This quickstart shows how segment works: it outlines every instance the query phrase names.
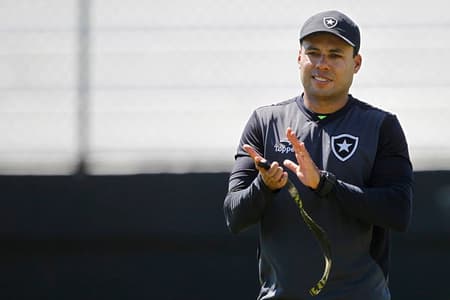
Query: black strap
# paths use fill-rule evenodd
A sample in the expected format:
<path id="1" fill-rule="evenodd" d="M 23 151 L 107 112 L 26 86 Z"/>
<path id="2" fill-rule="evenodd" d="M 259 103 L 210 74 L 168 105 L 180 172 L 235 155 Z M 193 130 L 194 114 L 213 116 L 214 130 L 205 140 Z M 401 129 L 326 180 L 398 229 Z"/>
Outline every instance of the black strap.
<path id="1" fill-rule="evenodd" d="M 334 189 L 336 181 L 336 179 L 335 175 L 329 172 L 321 170 L 320 173 L 320 181 L 315 191 L 318 196 L 323 197 L 327 195 Z"/>
<path id="2" fill-rule="evenodd" d="M 324 270 L 323 274 L 321 278 L 308 292 L 313 296 L 318 295 L 325 286 L 329 276 L 332 264 L 331 244 L 326 233 L 323 228 L 314 221 L 305 210 L 303 207 L 303 203 L 300 197 L 299 193 L 297 189 L 292 182 L 288 179 L 287 185 L 286 185 L 289 193 L 297 205 L 300 211 L 300 213 L 304 221 L 307 225 L 310 230 L 314 235 L 318 241 L 322 250 L 324 256 L 325 264 Z M 270 163 L 266 160 L 257 164 L 266 170 L 270 168 Z M 323 176 L 321 173 L 321 178 Z"/>
<path id="3" fill-rule="evenodd" d="M 297 205 L 300 211 L 300 213 L 304 221 L 312 232 L 316 238 L 318 240 L 324 256 L 325 263 L 324 272 L 320 280 L 309 291 L 312 296 L 318 295 L 325 285 L 328 279 L 331 268 L 332 263 L 331 244 L 326 233 L 323 228 L 314 221 L 309 215 L 303 207 L 303 204 L 297 189 L 292 182 L 288 179 L 287 185 L 288 191 L 291 196 Z"/>

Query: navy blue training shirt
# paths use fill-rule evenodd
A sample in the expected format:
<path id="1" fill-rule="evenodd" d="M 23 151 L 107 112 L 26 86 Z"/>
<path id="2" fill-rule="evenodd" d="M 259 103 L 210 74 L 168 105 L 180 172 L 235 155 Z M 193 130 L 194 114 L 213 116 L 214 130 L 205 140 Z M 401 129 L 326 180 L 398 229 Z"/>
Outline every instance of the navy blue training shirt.
<path id="1" fill-rule="evenodd" d="M 261 287 L 258 299 L 288 299 L 297 300 L 306 299 L 387 300 L 391 298 L 388 286 L 389 266 L 389 230 L 406 231 L 411 215 L 412 189 L 412 170 L 406 140 L 402 129 L 395 115 L 376 108 L 349 95 L 349 101 L 342 109 L 325 117 L 313 113 L 305 107 L 301 96 L 273 105 L 261 107 L 255 110 L 244 129 L 235 159 L 235 163 L 229 179 L 229 191 L 224 202 L 224 211 L 227 225 L 233 233 L 237 233 L 252 225 L 259 224 L 259 276 Z M 299 210 L 285 188 L 275 192 L 268 189 L 263 182 L 251 157 L 241 148 L 245 144 L 251 145 L 266 159 L 282 164 L 285 159 L 296 161 L 292 146 L 285 136 L 287 127 L 292 128 L 300 141 L 304 142 L 313 160 L 320 169 L 333 173 L 337 179 L 334 189 L 326 197 L 320 197 L 312 190 L 301 183 L 292 172 L 288 171 L 290 179 L 297 187 L 305 208 L 312 218 L 326 231 L 331 243 L 333 263 L 327 285 L 318 296 L 313 297 L 307 292 L 321 277 L 324 265 L 322 253 L 319 245 L 301 218 Z"/>

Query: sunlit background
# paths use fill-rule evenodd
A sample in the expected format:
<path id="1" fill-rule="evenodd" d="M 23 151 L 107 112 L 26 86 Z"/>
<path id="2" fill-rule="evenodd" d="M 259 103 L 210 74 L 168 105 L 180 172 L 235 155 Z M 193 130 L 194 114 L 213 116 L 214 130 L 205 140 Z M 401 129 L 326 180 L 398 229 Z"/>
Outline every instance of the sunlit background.
<path id="1" fill-rule="evenodd" d="M 415 170 L 450 170 L 450 120 L 447 115 L 450 111 L 450 38 L 450 16 L 446 1 L 317 1 L 219 1 L 69 0 L 0 0 L 0 174 L 70 174 L 81 170 L 90 174 L 120 174 L 174 172 L 222 172 L 231 169 L 233 157 L 242 129 L 254 108 L 291 98 L 301 92 L 296 61 L 299 27 L 308 16 L 323 9 L 337 8 L 351 16 L 361 27 L 363 67 L 355 79 L 351 92 L 355 97 L 396 113 L 406 133 Z"/>
<path id="2" fill-rule="evenodd" d="M 413 215 L 407 234 L 392 232 L 392 261 L 389 278 L 393 300 L 418 299 L 449 300 L 448 271 L 450 267 L 450 125 L 450 18 L 447 1 L 440 0 L 419 1 L 243 0 L 0 0 L 0 188 L 2 192 L 0 226 L 0 299 L 96 300 L 101 299 L 194 299 L 198 300 L 255 299 L 259 288 L 256 256 L 257 226 L 238 236 L 230 235 L 223 216 L 223 202 L 236 148 L 244 125 L 255 108 L 292 98 L 301 92 L 297 62 L 299 28 L 306 18 L 322 10 L 339 9 L 353 18 L 361 26 L 363 66 L 355 77 L 351 92 L 355 97 L 396 114 L 407 136 L 415 172 Z"/>

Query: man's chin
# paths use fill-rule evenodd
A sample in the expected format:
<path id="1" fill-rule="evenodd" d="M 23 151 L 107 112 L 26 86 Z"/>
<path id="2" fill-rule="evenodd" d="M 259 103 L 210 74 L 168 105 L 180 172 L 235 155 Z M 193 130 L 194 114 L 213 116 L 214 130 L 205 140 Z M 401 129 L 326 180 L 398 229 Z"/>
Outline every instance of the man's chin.
<path id="1" fill-rule="evenodd" d="M 334 91 L 330 90 L 321 89 L 319 90 L 315 90 L 310 93 L 310 95 L 316 98 L 326 98 L 335 96 L 336 93 Z"/>

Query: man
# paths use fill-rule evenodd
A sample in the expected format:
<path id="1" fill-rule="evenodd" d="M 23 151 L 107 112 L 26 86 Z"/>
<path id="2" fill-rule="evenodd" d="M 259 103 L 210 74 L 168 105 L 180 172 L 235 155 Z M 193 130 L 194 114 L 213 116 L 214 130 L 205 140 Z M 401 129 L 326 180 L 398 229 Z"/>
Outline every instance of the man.
<path id="1" fill-rule="evenodd" d="M 388 284 L 389 268 L 390 230 L 405 231 L 409 225 L 412 197 L 412 170 L 405 136 L 395 115 L 371 106 L 353 97 L 349 92 L 353 77 L 361 67 L 359 28 L 349 17 L 337 11 L 326 11 L 313 16 L 305 22 L 300 32 L 300 47 L 298 61 L 303 92 L 300 96 L 277 104 L 256 109 L 244 129 L 229 182 L 229 191 L 224 202 L 225 219 L 230 230 L 235 234 L 254 224 L 259 224 L 259 276 L 261 286 L 258 299 L 308 299 L 383 300 L 390 299 Z M 315 298 L 308 293 L 322 275 L 324 266 L 320 244 L 303 221 L 299 209 L 287 190 L 288 177 L 295 186 L 303 202 L 303 206 L 312 219 L 323 228 L 329 240 L 332 254 L 332 265 L 328 281 Z M 262 162 L 271 162 L 270 166 L 260 167 Z"/>

